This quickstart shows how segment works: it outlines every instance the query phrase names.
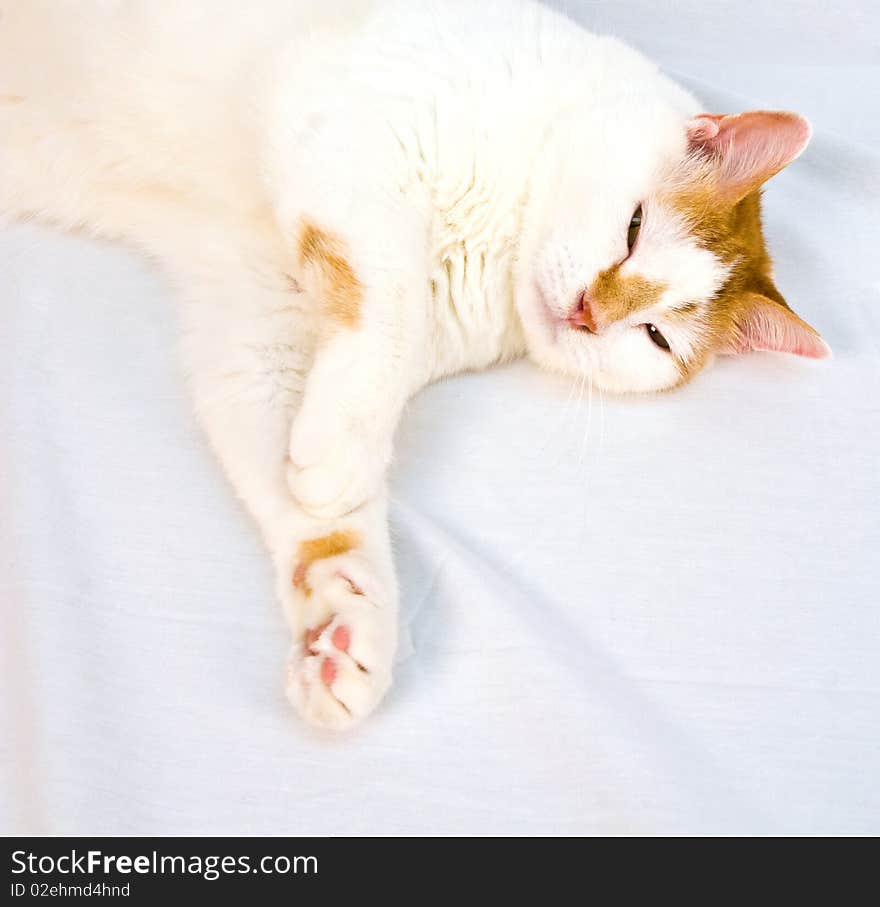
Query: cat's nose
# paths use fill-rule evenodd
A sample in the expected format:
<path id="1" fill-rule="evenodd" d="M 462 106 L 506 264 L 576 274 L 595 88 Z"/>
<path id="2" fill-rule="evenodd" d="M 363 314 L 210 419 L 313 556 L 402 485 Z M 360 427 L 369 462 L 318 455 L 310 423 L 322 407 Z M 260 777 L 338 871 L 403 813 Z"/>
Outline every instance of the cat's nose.
<path id="1" fill-rule="evenodd" d="M 581 293 L 575 306 L 568 317 L 568 323 L 578 330 L 585 330 L 591 333 L 597 333 L 601 327 L 596 304 L 586 289 Z"/>

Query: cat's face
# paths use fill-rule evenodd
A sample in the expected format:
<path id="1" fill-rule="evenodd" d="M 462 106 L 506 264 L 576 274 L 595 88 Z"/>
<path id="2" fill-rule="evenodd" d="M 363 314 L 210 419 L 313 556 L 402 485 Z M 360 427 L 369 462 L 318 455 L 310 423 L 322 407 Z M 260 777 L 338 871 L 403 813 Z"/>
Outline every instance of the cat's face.
<path id="1" fill-rule="evenodd" d="M 587 200 L 577 199 L 576 183 L 563 181 L 542 221 L 547 225 L 530 250 L 519 280 L 517 300 L 530 355 L 544 366 L 569 373 L 586 374 L 596 386 L 621 393 L 667 389 L 688 381 L 715 355 L 763 348 L 819 358 L 830 351 L 816 332 L 792 312 L 774 286 L 760 222 L 760 185 L 798 156 L 811 134 L 806 120 L 791 113 L 753 112 L 734 116 L 702 115 L 685 123 L 678 144 L 671 138 L 665 147 L 631 146 L 638 136 L 622 137 L 625 144 L 603 148 L 611 175 L 602 183 L 594 180 Z"/>

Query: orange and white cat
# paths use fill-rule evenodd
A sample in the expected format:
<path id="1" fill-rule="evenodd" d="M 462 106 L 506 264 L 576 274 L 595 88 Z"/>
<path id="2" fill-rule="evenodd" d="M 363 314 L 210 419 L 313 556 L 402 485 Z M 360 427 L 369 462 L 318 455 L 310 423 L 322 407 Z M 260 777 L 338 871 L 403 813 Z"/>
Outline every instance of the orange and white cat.
<path id="1" fill-rule="evenodd" d="M 294 636 L 287 689 L 298 710 L 314 724 L 343 729 L 370 713 L 389 686 L 396 643 L 397 591 L 387 528 L 384 478 L 401 409 L 412 394 L 438 377 L 520 356 L 617 392 L 663 390 L 688 381 L 716 355 L 762 348 L 822 358 L 829 350 L 817 333 L 790 310 L 774 285 L 760 222 L 760 186 L 804 150 L 811 129 L 797 114 L 763 111 L 713 116 L 639 54 L 529 0 L 186 0 L 0 0 L 0 216 L 36 218 L 134 244 L 159 262 L 179 290 L 183 361 L 199 417 L 234 487 L 261 529 L 277 570 L 277 588 Z"/>

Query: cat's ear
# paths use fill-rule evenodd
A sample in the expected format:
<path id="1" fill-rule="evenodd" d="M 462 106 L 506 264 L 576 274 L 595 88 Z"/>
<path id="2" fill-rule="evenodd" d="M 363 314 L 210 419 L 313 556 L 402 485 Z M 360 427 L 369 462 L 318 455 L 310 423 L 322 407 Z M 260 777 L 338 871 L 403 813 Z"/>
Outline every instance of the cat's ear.
<path id="1" fill-rule="evenodd" d="M 720 190 L 732 201 L 738 201 L 788 165 L 804 150 L 811 136 L 811 126 L 804 117 L 793 113 L 777 111 L 751 111 L 733 115 L 701 114 L 687 122 L 687 132 L 690 152 L 717 160 Z"/>
<path id="2" fill-rule="evenodd" d="M 747 292 L 738 302 L 734 317 L 733 331 L 724 353 L 738 354 L 756 350 L 783 352 L 817 359 L 831 357 L 831 349 L 817 331 L 799 317 L 783 303 L 757 292 Z"/>

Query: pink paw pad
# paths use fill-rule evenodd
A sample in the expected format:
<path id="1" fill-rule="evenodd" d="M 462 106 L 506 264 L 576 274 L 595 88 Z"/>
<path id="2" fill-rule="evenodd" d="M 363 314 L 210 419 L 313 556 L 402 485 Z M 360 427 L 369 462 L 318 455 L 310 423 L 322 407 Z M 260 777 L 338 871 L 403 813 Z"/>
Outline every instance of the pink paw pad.
<path id="1" fill-rule="evenodd" d="M 335 647 L 341 651 L 346 652 L 350 646 L 351 638 L 350 632 L 346 626 L 339 625 L 334 631 L 332 637 L 332 642 Z"/>
<path id="2" fill-rule="evenodd" d="M 322 682 L 327 686 L 331 686 L 336 678 L 337 670 L 335 663 L 331 658 L 325 658 L 321 665 L 320 674 Z"/>

